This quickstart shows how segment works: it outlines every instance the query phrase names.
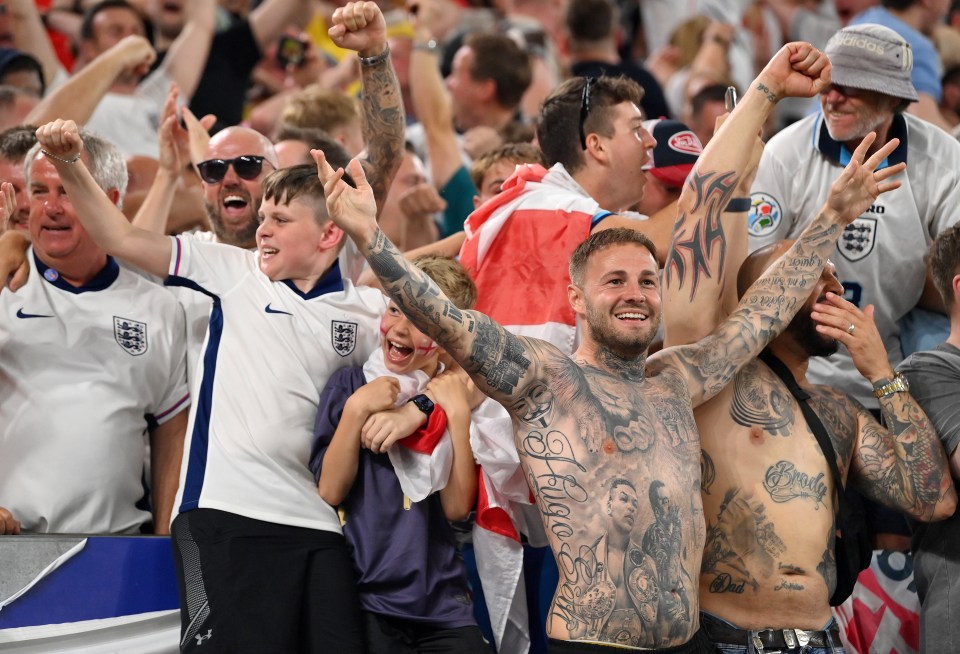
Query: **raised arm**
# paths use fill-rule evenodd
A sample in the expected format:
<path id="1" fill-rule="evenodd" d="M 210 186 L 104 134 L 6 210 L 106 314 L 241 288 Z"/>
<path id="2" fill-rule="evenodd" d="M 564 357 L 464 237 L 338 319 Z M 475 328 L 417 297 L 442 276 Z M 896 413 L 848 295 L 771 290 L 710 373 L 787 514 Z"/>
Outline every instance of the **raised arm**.
<path id="1" fill-rule="evenodd" d="M 37 129 L 37 137 L 43 150 L 51 155 L 50 160 L 57 170 L 80 221 L 86 231 L 100 247 L 108 253 L 134 265 L 151 274 L 166 278 L 172 250 L 171 240 L 165 236 L 134 227 L 110 200 L 94 180 L 80 156 L 84 146 L 75 122 L 58 119 Z"/>
<path id="2" fill-rule="evenodd" d="M 45 83 L 48 87 L 53 82 L 56 75 L 61 66 L 45 29 L 38 9 L 35 0 L 6 0 L 6 8 L 10 16 L 14 47 L 34 57 L 41 64 Z"/>
<path id="3" fill-rule="evenodd" d="M 447 0 L 412 0 L 408 3 L 415 32 L 413 50 L 410 56 L 410 70 L 417 73 L 410 76 L 410 94 L 416 116 L 424 129 L 432 181 L 438 190 L 443 188 L 463 163 L 454 128 L 452 102 L 440 72 L 439 59 L 442 49 L 437 46 L 433 26 L 440 18 L 439 2 Z"/>
<path id="4" fill-rule="evenodd" d="M 905 169 L 903 163 L 877 170 L 877 166 L 900 144 L 897 139 L 891 140 L 865 162 L 863 158 L 876 136 L 871 132 L 853 154 L 850 163 L 834 183 L 826 204 L 789 250 L 753 284 L 734 313 L 707 337 L 695 344 L 665 350 L 654 357 L 657 364 L 677 365 L 686 372 L 694 407 L 711 398 L 729 382 L 738 369 L 754 358 L 770 341 L 780 334 L 809 296 L 844 227 L 862 213 L 880 193 L 899 188 L 900 182 L 887 180 Z"/>
<path id="5" fill-rule="evenodd" d="M 746 250 L 747 232 L 743 213 L 725 212 L 730 197 L 749 198 L 750 176 L 759 162 L 760 148 L 758 134 L 780 100 L 785 97 L 811 97 L 829 83 L 830 64 L 825 55 L 806 43 L 792 43 L 783 47 L 771 60 L 746 92 L 741 102 L 723 123 L 700 157 L 681 194 L 671 247 L 665 267 L 664 294 L 665 345 L 670 346 L 695 342 L 715 329 L 736 304 L 734 279 Z M 725 293 L 734 293 L 733 301 L 723 302 Z"/>
<path id="6" fill-rule="evenodd" d="M 834 410 L 856 415 L 857 433 L 854 439 L 850 471 L 853 481 L 865 496 L 918 520 L 927 521 L 945 519 L 953 514 L 957 504 L 957 494 L 950 472 L 948 460 L 934 425 L 912 395 L 906 391 L 893 392 L 879 399 L 883 425 L 879 424 L 869 411 L 845 394 L 819 387 L 817 394 L 822 404 L 817 414 L 828 415 Z M 825 301 L 815 304 L 811 316 L 817 323 L 819 332 L 842 343 L 848 350 L 859 372 L 878 389 L 893 381 L 894 372 L 873 317 L 873 304 L 861 309 L 836 294 L 828 293 Z"/>
<path id="7" fill-rule="evenodd" d="M 183 29 L 171 45 L 161 67 L 178 86 L 185 97 L 189 98 L 194 94 L 205 68 L 216 26 L 216 14 L 217 4 L 216 0 L 191 0 L 184 4 L 185 18 Z"/>
<path id="8" fill-rule="evenodd" d="M 249 19 L 251 30 L 261 51 L 266 51 L 272 43 L 278 39 L 288 25 L 294 24 L 302 29 L 309 22 L 313 7 L 313 3 L 308 0 L 266 0 L 250 13 Z"/>
<path id="9" fill-rule="evenodd" d="M 53 90 L 29 113 L 25 120 L 26 124 L 41 124 L 59 119 L 71 120 L 84 125 L 109 89 L 124 71 L 135 70 L 144 74 L 156 58 L 155 51 L 146 39 L 137 35 L 129 35 L 102 53 L 83 68 Z"/>
<path id="10" fill-rule="evenodd" d="M 401 90 L 389 56 L 384 18 L 377 4 L 370 1 L 349 3 L 335 11 L 329 31 L 330 37 L 338 46 L 356 51 L 361 58 L 362 105 L 364 114 L 363 131 L 366 149 L 362 157 L 363 167 L 373 191 L 378 215 L 382 209 L 389 189 L 403 158 L 405 122 Z"/>
<path id="11" fill-rule="evenodd" d="M 550 345 L 513 335 L 487 316 L 475 311 L 462 311 L 450 302 L 431 279 L 407 260 L 385 236 L 376 223 L 372 190 L 364 177 L 362 168 L 355 159 L 350 163 L 349 172 L 358 185 L 355 190 L 342 180 L 343 170 L 333 171 L 319 150 L 312 153 L 317 162 L 319 176 L 324 185 L 328 211 L 332 220 L 347 233 L 367 260 L 386 292 L 420 331 L 429 336 L 448 352 L 464 369 L 483 392 L 509 407 L 522 398 L 527 389 L 542 373 L 544 357 L 550 356 Z"/>

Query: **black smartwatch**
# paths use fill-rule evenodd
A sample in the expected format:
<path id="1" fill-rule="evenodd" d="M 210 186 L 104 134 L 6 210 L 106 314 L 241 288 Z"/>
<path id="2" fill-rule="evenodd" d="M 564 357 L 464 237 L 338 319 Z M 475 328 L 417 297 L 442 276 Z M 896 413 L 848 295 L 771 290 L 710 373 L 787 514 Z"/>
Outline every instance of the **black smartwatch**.
<path id="1" fill-rule="evenodd" d="M 429 418 L 433 413 L 435 406 L 434 402 L 424 394 L 420 394 L 411 398 L 410 401 L 412 403 Z"/>

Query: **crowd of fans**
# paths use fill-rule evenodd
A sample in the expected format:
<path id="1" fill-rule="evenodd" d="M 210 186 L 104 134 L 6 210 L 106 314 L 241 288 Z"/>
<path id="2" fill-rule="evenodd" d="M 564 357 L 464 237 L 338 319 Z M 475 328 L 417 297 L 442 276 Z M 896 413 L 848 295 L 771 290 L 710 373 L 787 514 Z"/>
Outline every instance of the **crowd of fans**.
<path id="1" fill-rule="evenodd" d="M 960 626 L 948 613 L 957 596 L 955 479 L 960 479 L 960 219 L 960 3 L 943 0 L 575 0 L 328 2 L 321 0 L 0 0 L 0 457 L 0 533 L 171 534 L 180 582 L 183 651 L 214 646 L 223 651 L 606 651 L 607 645 L 675 652 L 844 651 L 832 614 L 857 535 L 874 548 L 915 552 L 923 652 L 960 649 Z M 525 618 L 522 547 L 549 547 L 560 577 L 547 616 Z M 480 633 L 460 549 L 472 540 L 494 643 Z"/>

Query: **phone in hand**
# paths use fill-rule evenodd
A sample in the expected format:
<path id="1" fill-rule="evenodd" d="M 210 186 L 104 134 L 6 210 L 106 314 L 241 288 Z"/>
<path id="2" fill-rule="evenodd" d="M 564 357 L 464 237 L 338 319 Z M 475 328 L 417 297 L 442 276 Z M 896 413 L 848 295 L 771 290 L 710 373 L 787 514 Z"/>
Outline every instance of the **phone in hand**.
<path id="1" fill-rule="evenodd" d="M 725 108 L 727 112 L 732 112 L 736 106 L 738 99 L 737 93 L 737 89 L 733 86 L 728 86 L 725 93 Z"/>
<path id="2" fill-rule="evenodd" d="M 291 65 L 295 67 L 301 66 L 304 62 L 308 45 L 306 41 L 298 38 L 284 35 L 279 38 L 277 50 L 277 59 L 281 66 L 286 67 Z"/>

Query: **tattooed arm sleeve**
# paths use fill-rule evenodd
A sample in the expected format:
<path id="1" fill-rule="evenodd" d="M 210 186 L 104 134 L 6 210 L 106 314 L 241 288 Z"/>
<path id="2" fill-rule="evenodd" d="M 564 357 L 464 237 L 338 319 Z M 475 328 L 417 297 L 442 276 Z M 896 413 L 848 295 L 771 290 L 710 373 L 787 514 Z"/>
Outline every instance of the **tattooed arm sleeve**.
<path id="1" fill-rule="evenodd" d="M 742 101 L 723 123 L 700 157 L 696 167 L 686 181 L 678 206 L 678 213 L 664 275 L 666 346 L 692 343 L 709 334 L 736 306 L 736 273 L 746 253 L 747 232 L 744 213 L 726 213 L 727 202 L 734 196 L 746 196 L 762 150 L 758 132 L 776 105 L 760 89 L 761 83 L 755 82 Z"/>
<path id="2" fill-rule="evenodd" d="M 405 119 L 401 90 L 390 57 L 372 66 L 361 66 L 362 78 L 363 134 L 367 149 L 362 161 L 367 178 L 373 190 L 379 216 L 382 211 L 388 190 L 401 164 L 404 150 Z"/>
<path id="3" fill-rule="evenodd" d="M 909 392 L 898 392 L 880 399 L 880 408 L 884 426 L 877 423 L 870 412 L 858 404 L 858 430 L 851 467 L 857 487 L 865 496 L 918 520 L 925 521 L 941 520 L 952 516 L 957 505 L 957 496 L 945 451 L 929 418 Z M 890 380 L 881 380 L 880 385 Z"/>
<path id="4" fill-rule="evenodd" d="M 429 277 L 407 260 L 385 236 L 378 227 L 365 248 L 365 256 L 388 294 L 417 328 L 437 342 L 461 365 L 485 393 L 509 406 L 539 374 L 539 362 L 553 351 L 547 344 L 515 336 L 484 314 L 473 311 L 461 311 L 449 300 Z"/>
<path id="5" fill-rule="evenodd" d="M 696 344 L 666 350 L 656 359 L 679 366 L 687 378 L 694 407 L 717 394 L 732 378 L 736 371 L 757 355 L 769 341 L 779 335 L 808 297 L 817 282 L 822 269 L 842 230 L 843 219 L 838 213 L 825 207 L 786 253 L 779 259 L 756 281 L 742 300 L 738 309 L 711 334 Z"/>

